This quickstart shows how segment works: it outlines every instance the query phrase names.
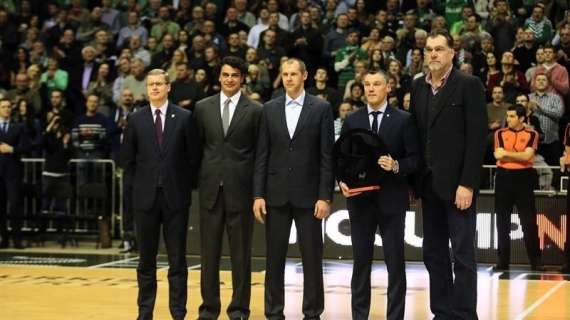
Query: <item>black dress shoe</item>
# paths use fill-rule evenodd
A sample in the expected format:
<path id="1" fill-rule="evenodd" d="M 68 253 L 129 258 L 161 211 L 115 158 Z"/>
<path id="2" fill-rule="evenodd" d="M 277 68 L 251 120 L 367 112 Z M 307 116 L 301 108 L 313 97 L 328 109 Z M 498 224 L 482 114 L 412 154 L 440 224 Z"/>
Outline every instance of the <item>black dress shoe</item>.
<path id="1" fill-rule="evenodd" d="M 9 247 L 9 242 L 7 241 L 1 241 L 0 244 L 0 249 L 5 249 Z"/>
<path id="2" fill-rule="evenodd" d="M 499 272 L 508 271 L 510 268 L 511 267 L 507 264 L 496 264 L 492 269 L 493 272 Z"/>
<path id="3" fill-rule="evenodd" d="M 561 269 L 561 273 L 566 274 L 570 274 L 570 262 L 568 262 L 564 264 Z"/>
<path id="4" fill-rule="evenodd" d="M 26 248 L 22 243 L 21 241 L 14 241 L 14 248 L 17 249 L 24 249 Z"/>

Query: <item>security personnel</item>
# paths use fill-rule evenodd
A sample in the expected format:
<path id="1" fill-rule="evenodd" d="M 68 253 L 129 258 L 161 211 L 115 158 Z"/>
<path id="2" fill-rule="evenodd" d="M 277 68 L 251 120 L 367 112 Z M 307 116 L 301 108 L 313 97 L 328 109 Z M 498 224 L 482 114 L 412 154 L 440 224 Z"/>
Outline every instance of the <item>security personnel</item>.
<path id="1" fill-rule="evenodd" d="M 562 273 L 570 274 L 570 192 L 567 192 L 567 196 L 566 225 L 565 258 L 565 262 L 561 270 Z M 570 124 L 568 124 L 565 130 L 564 139 L 564 145 L 565 149 L 564 154 L 560 159 L 560 168 L 561 172 L 565 173 L 570 166 Z"/>
<path id="2" fill-rule="evenodd" d="M 524 122 L 526 115 L 526 110 L 521 104 L 507 108 L 506 118 L 508 127 L 496 131 L 494 141 L 495 150 L 494 155 L 497 160 L 497 171 L 495 183 L 495 206 L 497 217 L 498 251 L 498 262 L 494 269 L 496 271 L 509 270 L 511 218 L 513 205 L 516 205 L 522 226 L 525 244 L 532 270 L 539 271 L 544 270 L 541 261 L 541 255 L 539 247 L 538 230 L 536 222 L 536 209 L 533 188 L 536 177 L 536 171 L 532 168 L 535 154 L 538 145 L 539 135 L 535 130 L 525 127 Z"/>

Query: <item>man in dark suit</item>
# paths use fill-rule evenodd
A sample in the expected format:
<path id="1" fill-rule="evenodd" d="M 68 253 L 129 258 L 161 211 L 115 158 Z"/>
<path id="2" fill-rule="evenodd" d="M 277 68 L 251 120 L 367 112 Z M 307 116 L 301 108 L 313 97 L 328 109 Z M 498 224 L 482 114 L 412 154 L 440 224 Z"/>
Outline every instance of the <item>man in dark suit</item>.
<path id="1" fill-rule="evenodd" d="M 247 67 L 241 58 L 229 56 L 222 59 L 219 80 L 222 88 L 220 93 L 197 102 L 194 114 L 200 140 L 202 158 L 199 178 L 201 253 L 201 292 L 203 302 L 199 309 L 199 319 L 217 319 L 220 313 L 219 267 L 224 229 L 227 233 L 230 247 L 233 295 L 227 313 L 230 319 L 247 319 L 250 313 L 251 279 L 251 251 L 253 224 L 253 217 L 251 210 L 253 203 L 253 174 L 257 136 L 262 108 L 260 104 L 251 100 L 242 93 L 240 89 L 247 72 Z"/>
<path id="2" fill-rule="evenodd" d="M 21 190 L 21 186 L 23 167 L 21 160 L 21 155 L 29 145 L 25 133 L 24 127 L 11 121 L 12 103 L 7 99 L 0 99 L 0 234 L 1 240 L 0 245 L 0 249 L 9 247 L 7 223 L 6 200 L 9 204 L 10 222 L 12 237 L 14 248 L 23 249 L 24 247 L 21 241 L 21 228 L 22 224 L 21 215 L 22 203 Z"/>
<path id="3" fill-rule="evenodd" d="M 158 249 L 160 230 L 162 226 L 169 265 L 168 275 L 169 289 L 169 307 L 173 319 L 184 319 L 186 314 L 187 286 L 186 240 L 189 210 L 191 203 L 191 190 L 196 178 L 197 156 L 197 140 L 195 136 L 191 113 L 167 101 L 170 84 L 168 75 L 164 70 L 154 69 L 147 74 L 146 83 L 150 105 L 140 109 L 130 115 L 124 136 L 123 147 L 125 178 L 133 189 L 133 206 L 140 257 L 137 269 L 139 320 L 152 319 L 156 293 L 156 257 Z"/>
<path id="4" fill-rule="evenodd" d="M 332 113 L 328 102 L 304 92 L 304 82 L 307 77 L 306 67 L 302 61 L 292 58 L 281 64 L 281 75 L 286 94 L 266 103 L 263 108 L 256 152 L 254 180 L 254 214 L 261 223 L 266 222 L 266 241 L 267 255 L 265 285 L 265 316 L 269 319 L 284 319 L 284 271 L 291 224 L 294 219 L 297 230 L 303 266 L 304 287 L 303 302 L 303 312 L 305 319 L 318 319 L 324 308 L 324 294 L 322 264 L 323 245 L 322 232 L 322 220 L 329 215 L 334 183 L 332 153 L 334 138 Z"/>
<path id="5" fill-rule="evenodd" d="M 363 128 L 371 130 L 382 138 L 387 147 L 389 154 L 378 159 L 378 165 L 386 172 L 379 191 L 360 193 L 349 193 L 348 186 L 343 182 L 338 182 L 347 200 L 347 208 L 349 212 L 354 263 L 351 286 L 352 298 L 352 319 L 368 319 L 370 306 L 371 281 L 370 280 L 375 234 L 378 227 L 382 238 L 384 255 L 388 272 L 388 287 L 387 320 L 404 319 L 406 288 L 406 281 L 404 257 L 404 231 L 406 211 L 409 207 L 409 195 L 407 175 L 413 173 L 419 166 L 420 155 L 416 124 L 409 113 L 389 106 L 387 102 L 387 95 L 390 90 L 386 74 L 380 71 L 365 75 L 363 81 L 368 107 L 360 109 L 347 117 L 342 127 L 341 134 L 356 128 Z"/>
<path id="6" fill-rule="evenodd" d="M 470 76 L 453 69 L 452 63 L 454 55 L 451 38 L 446 33 L 431 33 L 427 40 L 426 50 L 426 60 L 429 70 L 428 75 L 415 80 L 412 87 L 410 108 L 419 130 L 421 149 L 424 161 L 416 180 L 416 191 L 422 200 L 423 222 L 423 250 L 424 262 L 430 275 L 430 306 L 437 319 L 477 319 L 476 307 L 477 297 L 477 268 L 475 258 L 476 200 L 486 143 L 487 127 L 486 105 L 483 86 L 477 77 Z M 454 264 L 452 264 L 449 249 L 450 240 Z"/>

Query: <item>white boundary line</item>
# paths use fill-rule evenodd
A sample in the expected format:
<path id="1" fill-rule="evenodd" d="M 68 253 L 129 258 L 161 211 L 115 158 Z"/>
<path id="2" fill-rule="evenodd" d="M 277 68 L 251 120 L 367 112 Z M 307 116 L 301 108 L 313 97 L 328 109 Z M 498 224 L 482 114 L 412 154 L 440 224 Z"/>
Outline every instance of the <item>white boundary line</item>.
<path id="1" fill-rule="evenodd" d="M 531 313 L 542 304 L 555 293 L 558 289 L 566 284 L 566 281 L 562 281 L 556 285 L 552 288 L 533 304 L 521 313 L 514 318 L 514 320 L 521 320 L 523 319 Z"/>
<path id="2" fill-rule="evenodd" d="M 86 268 L 90 269 L 98 268 L 102 267 L 114 265 L 114 264 L 126 262 L 135 260 L 139 258 L 139 256 L 134 257 L 120 260 L 113 261 L 96 265 L 90 266 Z"/>
<path id="3" fill-rule="evenodd" d="M 514 278 L 510 280 L 520 280 L 524 278 L 529 274 L 527 273 L 522 273 L 520 274 Z"/>

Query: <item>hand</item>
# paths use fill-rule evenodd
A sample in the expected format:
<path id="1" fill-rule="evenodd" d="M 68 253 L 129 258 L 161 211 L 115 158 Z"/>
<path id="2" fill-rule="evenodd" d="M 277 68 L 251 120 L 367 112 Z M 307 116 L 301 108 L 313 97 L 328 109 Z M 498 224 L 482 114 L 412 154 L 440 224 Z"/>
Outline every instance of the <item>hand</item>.
<path id="1" fill-rule="evenodd" d="M 494 155 L 497 160 L 500 160 L 504 158 L 506 154 L 506 151 L 502 148 L 498 148 L 494 150 Z"/>
<path id="2" fill-rule="evenodd" d="M 253 211 L 254 214 L 256 219 L 257 220 L 264 225 L 266 213 L 267 214 L 265 201 L 263 198 L 259 198 L 254 200 Z"/>
<path id="3" fill-rule="evenodd" d="M 64 145 L 68 145 L 70 140 L 70 135 L 71 134 L 67 133 L 63 136 L 63 143 Z"/>
<path id="4" fill-rule="evenodd" d="M 5 143 L 0 143 L 0 153 L 5 154 L 9 154 L 13 153 L 14 150 L 13 147 Z"/>
<path id="5" fill-rule="evenodd" d="M 456 192 L 455 204 L 457 208 L 461 210 L 465 210 L 469 208 L 472 204 L 473 196 L 473 189 L 459 185 Z"/>
<path id="6" fill-rule="evenodd" d="M 560 172 L 565 172 L 566 170 L 566 157 L 564 154 L 561 158 L 560 156 L 559 162 L 560 166 Z"/>
<path id="7" fill-rule="evenodd" d="M 501 125 L 499 121 L 495 121 L 493 122 L 489 125 L 489 129 L 492 130 L 499 128 L 500 128 Z"/>
<path id="8" fill-rule="evenodd" d="M 359 192 L 351 193 L 349 191 L 349 187 L 343 182 L 339 182 L 339 184 L 342 194 L 347 198 L 352 197 L 358 195 L 359 195 L 363 192 Z"/>
<path id="9" fill-rule="evenodd" d="M 321 220 L 329 216 L 330 212 L 330 205 L 327 201 L 323 200 L 318 200 L 315 204 L 314 215 L 317 219 L 321 219 Z"/>
<path id="10" fill-rule="evenodd" d="M 378 160 L 378 163 L 381 167 L 383 169 L 390 172 L 394 170 L 393 169 L 395 165 L 395 160 L 389 155 L 385 156 L 381 156 Z"/>
<path id="11" fill-rule="evenodd" d="M 182 107 L 186 107 L 191 105 L 192 101 L 191 99 L 184 99 L 186 100 L 182 100 L 178 102 L 178 105 Z"/>

